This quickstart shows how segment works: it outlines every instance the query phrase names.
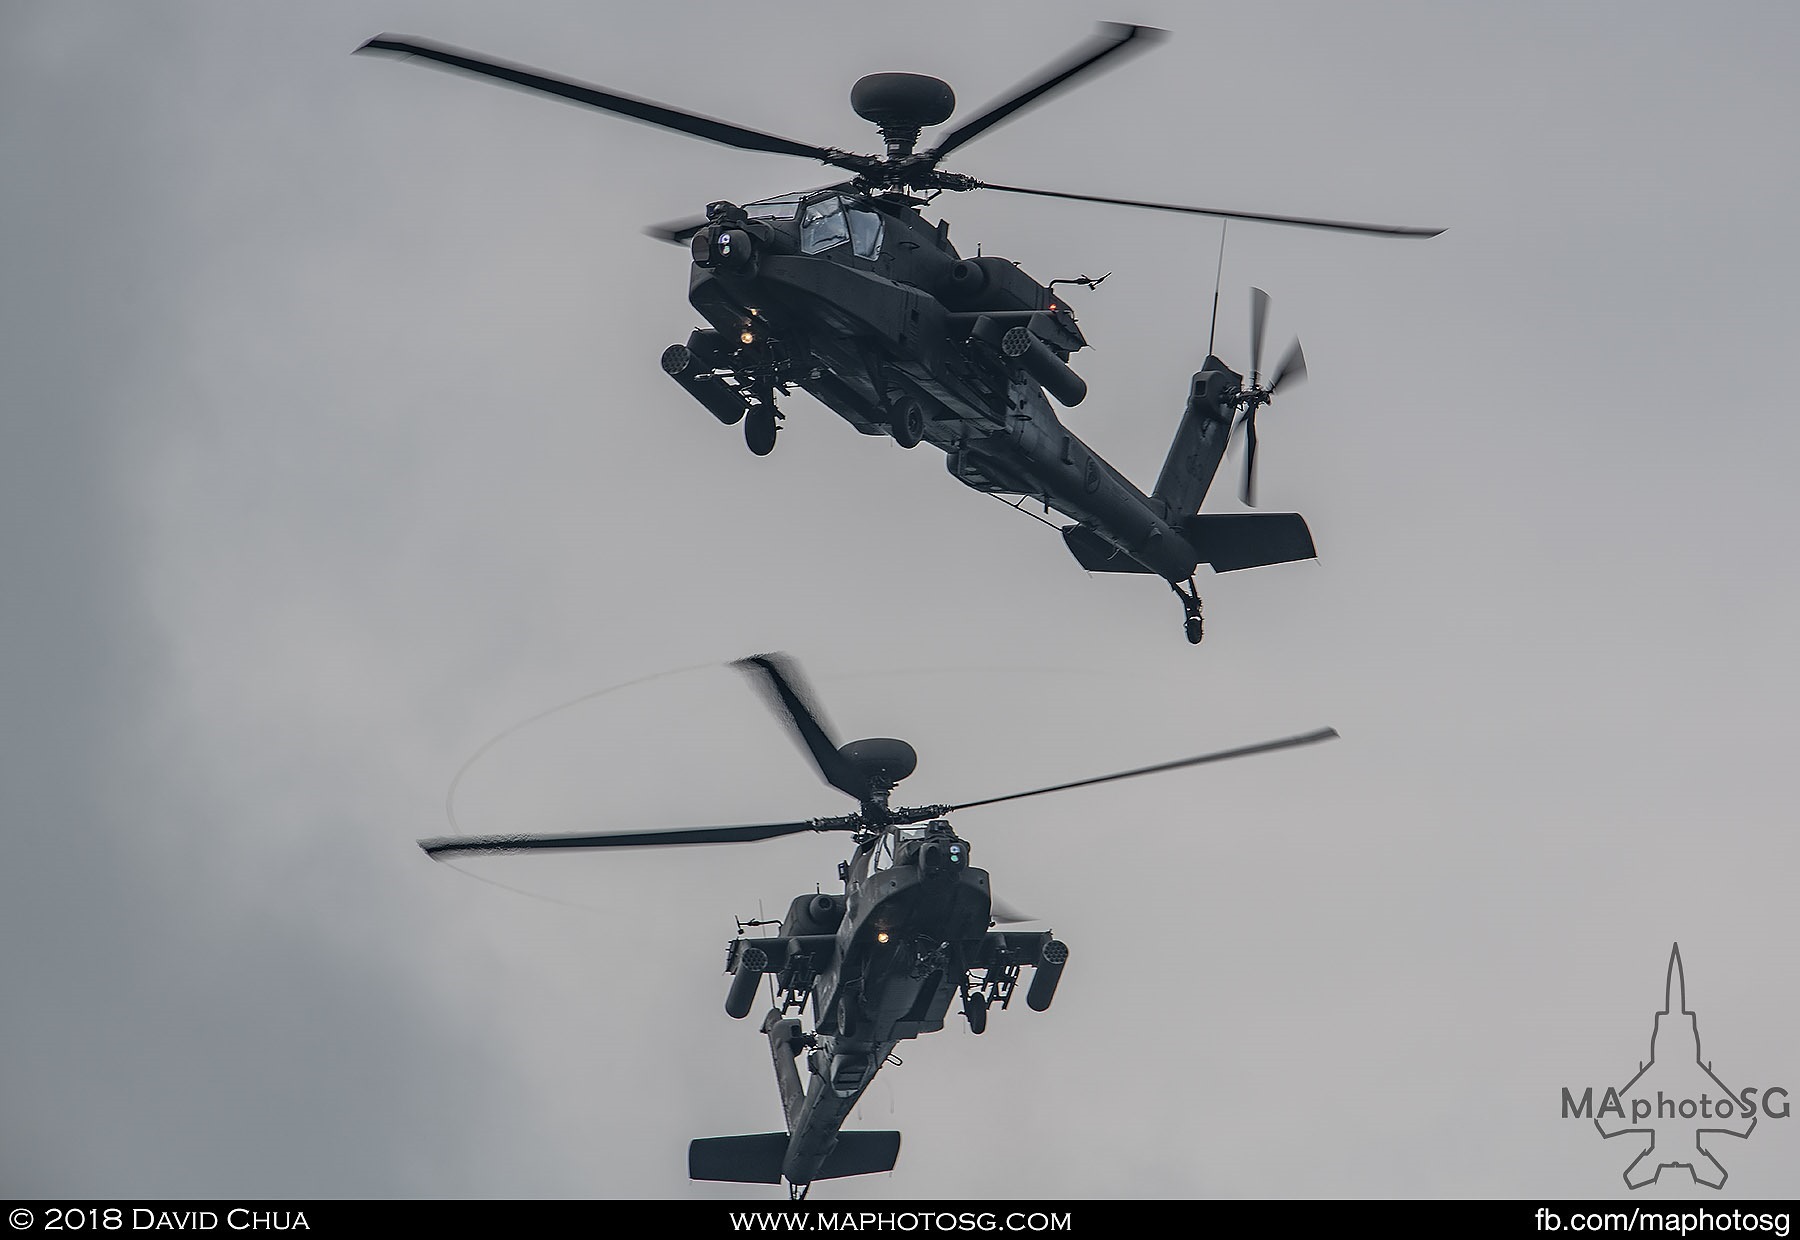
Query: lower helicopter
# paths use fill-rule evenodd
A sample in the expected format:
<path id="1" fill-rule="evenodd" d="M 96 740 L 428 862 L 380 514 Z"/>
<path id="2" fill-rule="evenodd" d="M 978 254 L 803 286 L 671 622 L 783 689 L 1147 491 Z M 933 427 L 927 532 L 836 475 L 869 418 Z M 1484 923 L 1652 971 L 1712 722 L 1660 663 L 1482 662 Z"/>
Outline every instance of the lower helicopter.
<path id="1" fill-rule="evenodd" d="M 917 753 L 906 741 L 880 737 L 837 744 L 793 660 L 781 654 L 762 654 L 738 661 L 828 785 L 858 801 L 855 813 L 792 822 L 582 835 L 495 835 L 421 840 L 422 849 L 434 859 L 476 854 L 751 842 L 806 832 L 849 832 L 853 853 L 837 867 L 843 893 L 795 896 L 775 933 L 745 938 L 746 922 L 727 947 L 725 1012 L 737 1020 L 749 1016 L 764 978 L 771 979 L 776 998 L 760 1024 L 771 1052 L 785 1123 L 784 1131 L 696 1139 L 689 1144 L 689 1178 L 739 1183 L 787 1183 L 792 1200 L 804 1199 L 814 1181 L 892 1171 L 899 1156 L 898 1131 L 844 1131 L 843 1125 L 900 1042 L 941 1030 L 954 1003 L 974 1034 L 984 1033 L 994 1010 L 1008 1010 L 1026 969 L 1032 970 L 1024 1001 L 1035 1012 L 1049 1009 L 1069 957 L 1069 948 L 1051 933 L 999 929 L 1020 920 L 993 897 L 989 872 L 972 866 L 970 844 L 947 821 L 953 812 L 1316 743 L 1338 736 L 1330 729 L 952 805 L 893 806 L 890 794 L 917 767 Z"/>

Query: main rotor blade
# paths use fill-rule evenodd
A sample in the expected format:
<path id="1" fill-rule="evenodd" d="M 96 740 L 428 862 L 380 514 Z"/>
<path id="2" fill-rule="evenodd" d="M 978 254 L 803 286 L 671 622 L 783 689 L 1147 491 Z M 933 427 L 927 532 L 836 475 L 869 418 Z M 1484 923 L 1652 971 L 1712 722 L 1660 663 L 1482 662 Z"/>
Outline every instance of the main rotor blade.
<path id="1" fill-rule="evenodd" d="M 844 758 L 816 706 L 796 663 L 784 654 L 770 653 L 737 660 L 734 665 L 746 671 L 763 690 L 772 708 L 785 718 L 827 784 L 861 801 L 866 801 L 871 793 L 867 776 Z"/>
<path id="2" fill-rule="evenodd" d="M 1272 396 L 1285 383 L 1303 382 L 1307 375 L 1306 364 L 1299 340 L 1296 338 L 1274 371 L 1268 389 Z"/>
<path id="3" fill-rule="evenodd" d="M 676 245 L 687 246 L 694 235 L 709 224 L 707 217 L 693 216 L 645 227 L 643 231 L 647 236 Z"/>
<path id="4" fill-rule="evenodd" d="M 658 831 L 544 835 L 498 835 L 434 838 L 417 841 L 422 849 L 435 860 L 455 855 L 508 853 L 531 851 L 572 851 L 605 848 L 638 848 L 659 846 L 751 842 L 810 831 L 855 830 L 861 825 L 860 815 L 836 819 L 820 819 L 788 823 L 724 826 Z"/>
<path id="5" fill-rule="evenodd" d="M 1422 228 L 1361 223 L 1313 218 L 1244 212 L 1137 200 L 1131 200 L 1005 185 L 977 181 L 972 188 L 1128 207 L 1322 229 L 1401 237 L 1432 237 L 1441 234 L 1445 229 Z"/>
<path id="6" fill-rule="evenodd" d="M 1014 90 L 1011 94 L 951 131 L 926 154 L 934 161 L 1069 84 L 1082 75 L 1094 70 L 1108 59 L 1128 50 L 1144 50 L 1167 37 L 1167 31 L 1151 27 L 1109 22 L 1101 23 L 1096 33 L 1062 60 Z"/>
<path id="7" fill-rule="evenodd" d="M 547 94 L 653 125 L 741 149 L 809 158 L 860 172 L 868 160 L 839 151 L 800 142 L 569 79 L 546 74 L 527 67 L 484 57 L 458 48 L 404 36 L 383 34 L 363 44 L 357 51 L 419 57 L 445 68 L 492 79 L 517 88 Z"/>
<path id="8" fill-rule="evenodd" d="M 1315 731 L 1278 740 L 1216 752 L 1066 783 L 944 807 L 946 813 L 1110 782 L 1321 742 L 1339 736 L 1334 728 L 1323 728 Z"/>
<path id="9" fill-rule="evenodd" d="M 1038 921 L 1042 919 L 1013 907 L 1000 899 L 993 898 L 990 905 L 990 920 L 996 924 L 1020 924 Z"/>
<path id="10" fill-rule="evenodd" d="M 1262 354 L 1264 334 L 1269 303 L 1269 295 L 1260 288 L 1251 287 L 1251 323 L 1250 338 L 1252 383 L 1254 385 L 1261 371 L 1260 363 Z"/>

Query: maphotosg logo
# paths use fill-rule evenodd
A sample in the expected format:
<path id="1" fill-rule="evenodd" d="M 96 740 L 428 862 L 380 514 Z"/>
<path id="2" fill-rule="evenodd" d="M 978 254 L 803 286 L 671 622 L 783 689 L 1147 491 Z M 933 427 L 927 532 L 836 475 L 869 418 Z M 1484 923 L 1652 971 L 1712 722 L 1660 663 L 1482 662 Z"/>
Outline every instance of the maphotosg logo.
<path id="1" fill-rule="evenodd" d="M 1703 1057 L 1695 1015 L 1687 1006 L 1685 980 L 1678 944 L 1671 950 L 1663 1006 L 1655 1015 L 1649 1060 L 1640 1062 L 1637 1073 L 1623 1088 L 1585 1088 L 1578 1094 L 1566 1087 L 1561 1090 L 1561 1114 L 1564 1119 L 1590 1119 L 1604 1138 L 1637 1137 L 1640 1151 L 1624 1172 L 1625 1183 L 1634 1190 L 1656 1182 L 1665 1168 L 1686 1168 L 1697 1183 L 1721 1189 L 1729 1174 L 1714 1152 L 1716 1137 L 1748 1138 L 1762 1120 L 1786 1120 L 1792 1107 L 1786 1087 L 1744 1084 L 1732 1090 Z"/>

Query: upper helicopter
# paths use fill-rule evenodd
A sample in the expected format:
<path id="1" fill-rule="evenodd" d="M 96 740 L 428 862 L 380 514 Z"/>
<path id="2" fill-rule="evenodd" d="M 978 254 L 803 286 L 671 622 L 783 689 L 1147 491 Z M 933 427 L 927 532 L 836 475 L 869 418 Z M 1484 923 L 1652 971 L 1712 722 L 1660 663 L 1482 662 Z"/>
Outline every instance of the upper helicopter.
<path id="1" fill-rule="evenodd" d="M 1061 532 L 1075 559 L 1089 571 L 1155 574 L 1168 582 L 1183 604 L 1188 640 L 1200 642 L 1204 626 L 1193 574 L 1201 563 L 1224 572 L 1314 557 L 1312 537 L 1299 513 L 1198 513 L 1235 428 L 1244 438 L 1242 499 L 1254 506 L 1255 414 L 1283 386 L 1305 377 L 1297 340 L 1264 383 L 1260 358 L 1268 297 L 1253 289 L 1250 377 L 1238 373 L 1210 353 L 1190 381 L 1187 403 L 1157 482 L 1147 495 L 1062 424 L 1049 400 L 1077 406 L 1088 388 L 1069 360 L 1088 343 L 1055 285 L 1098 285 L 1086 275 L 1042 283 L 997 255 L 964 258 L 950 242 L 948 221 L 928 222 L 920 210 L 942 193 L 985 190 L 1213 217 L 1395 237 L 1429 237 L 1443 231 L 1117 198 L 993 183 L 943 169 L 942 160 L 979 136 L 1126 55 L 1162 40 L 1165 31 L 1108 22 L 1069 55 L 919 150 L 922 131 L 952 118 L 956 97 L 947 82 L 913 73 L 876 73 L 858 79 L 851 92 L 852 109 L 879 128 L 886 153 L 869 155 L 816 146 L 420 39 L 382 34 L 357 50 L 410 57 L 740 149 L 812 159 L 851 174 L 847 181 L 750 203 L 711 202 L 704 217 L 650 230 L 688 248 L 692 261 L 688 300 L 709 324 L 661 355 L 664 372 L 726 425 L 741 423 L 753 454 L 772 452 L 784 417 L 777 399 L 803 389 L 865 434 L 889 436 L 906 449 L 928 442 L 946 452 L 951 475 L 975 490 L 1030 499 L 1071 519 Z"/>
<path id="2" fill-rule="evenodd" d="M 855 813 L 787 822 L 584 834 L 502 834 L 421 839 L 422 850 L 436 859 L 482 854 L 746 843 L 812 832 L 848 832 L 852 855 L 837 866 L 842 894 L 819 891 L 794 896 L 775 933 L 745 937 L 746 921 L 727 949 L 727 1015 L 748 1017 L 767 978 L 773 1001 L 761 1024 L 773 1061 L 785 1123 L 784 1131 L 695 1139 L 689 1146 L 689 1175 L 693 1179 L 789 1185 L 791 1196 L 804 1197 L 813 1181 L 893 1170 L 901 1142 L 896 1130 L 843 1131 L 844 1124 L 900 1042 L 942 1030 L 953 1003 L 976 1035 L 985 1032 L 991 1011 L 1008 1009 L 1026 968 L 1032 972 L 1024 997 L 1030 1010 L 1045 1012 L 1052 1002 L 1070 952 L 1051 932 L 999 928 L 1027 920 L 995 897 L 989 871 L 971 865 L 971 844 L 948 821 L 951 814 L 987 806 L 1319 743 L 1338 736 L 1333 728 L 955 804 L 893 805 L 892 793 L 918 767 L 918 754 L 906 740 L 870 737 L 839 745 L 792 658 L 771 653 L 738 660 L 825 783 L 859 803 Z"/>

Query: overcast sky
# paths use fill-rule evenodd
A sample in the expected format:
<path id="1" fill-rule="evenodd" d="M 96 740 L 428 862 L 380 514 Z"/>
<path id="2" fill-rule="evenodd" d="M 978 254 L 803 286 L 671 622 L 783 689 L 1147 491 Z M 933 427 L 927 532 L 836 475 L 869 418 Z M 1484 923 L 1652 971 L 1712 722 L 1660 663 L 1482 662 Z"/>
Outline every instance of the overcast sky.
<path id="1" fill-rule="evenodd" d="M 773 648 L 800 659 L 843 736 L 903 735 L 922 755 L 904 801 L 956 801 L 1331 725 L 1335 744 L 959 816 L 1001 899 L 1040 915 L 1072 949 L 1056 1005 L 905 1044 L 855 1120 L 906 1135 L 893 1174 L 820 1185 L 815 1198 L 1619 1195 L 1633 1151 L 1560 1114 L 1560 1089 L 1624 1084 L 1647 1055 L 1670 944 L 1679 940 L 1705 1053 L 1728 1085 L 1800 1089 L 1800 847 L 1793 829 L 1800 425 L 1793 411 L 1800 20 L 1788 5 L 1070 4 L 856 6 L 336 0 L 302 6 L 16 0 L 0 8 L 0 572 L 0 942 L 0 1190 L 19 1197 L 721 1197 L 684 1177 L 687 1139 L 780 1126 L 766 1042 L 722 1011 L 733 925 L 833 881 L 844 840 L 816 835 L 730 849 L 429 863 L 413 840 L 447 832 L 446 789 L 466 831 L 653 827 L 843 813 L 725 660 Z M 876 149 L 846 95 L 866 71 L 936 73 L 975 109 L 1084 38 L 1099 18 L 1169 27 L 1170 42 L 958 150 L 951 169 L 1018 185 L 1448 228 L 1428 242 L 1234 226 L 1225 249 L 1219 353 L 1243 365 L 1249 286 L 1272 294 L 1271 351 L 1301 335 L 1312 378 L 1261 415 L 1261 499 L 1308 516 L 1319 561 L 1202 580 L 1209 636 L 1190 649 L 1175 602 L 1155 580 L 1085 576 L 1052 532 L 951 481 L 938 453 L 863 436 L 799 395 L 774 455 L 761 460 L 658 372 L 658 353 L 694 327 L 684 254 L 642 235 L 644 225 L 833 178 L 807 161 L 739 152 L 351 49 L 384 30 L 433 38 L 831 147 Z M 1220 230 L 1207 220 L 975 193 L 938 202 L 961 249 L 1011 257 L 1039 278 L 1115 273 L 1070 299 L 1094 348 L 1076 359 L 1092 394 L 1067 422 L 1142 486 L 1153 482 L 1205 343 Z M 1771 1120 L 1719 1149 L 1731 1197 L 1800 1189 L 1800 1120 Z M 1693 1198 L 1670 1174 L 1636 1199 Z"/>

